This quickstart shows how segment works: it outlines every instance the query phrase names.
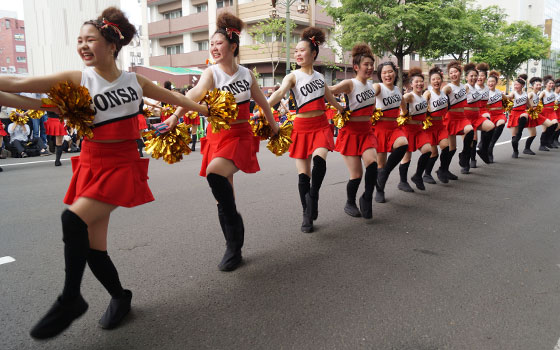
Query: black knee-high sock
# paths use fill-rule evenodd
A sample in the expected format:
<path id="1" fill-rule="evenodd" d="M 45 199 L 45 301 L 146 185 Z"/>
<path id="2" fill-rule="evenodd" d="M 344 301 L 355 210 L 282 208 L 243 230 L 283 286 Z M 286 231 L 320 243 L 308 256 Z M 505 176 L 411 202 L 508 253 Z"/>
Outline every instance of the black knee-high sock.
<path id="1" fill-rule="evenodd" d="M 545 141 L 547 146 L 552 144 L 555 131 L 557 125 L 555 124 L 548 126 L 547 129 L 545 131 L 546 137 Z"/>
<path id="2" fill-rule="evenodd" d="M 427 164 L 431 158 L 430 159 L 431 153 L 432 152 L 426 152 L 420 156 L 418 160 L 417 167 L 415 175 L 417 177 L 421 177 L 425 169 Z"/>
<path id="3" fill-rule="evenodd" d="M 517 140 L 518 143 L 520 139 L 521 139 L 523 131 L 527 123 L 527 118 L 519 118 L 518 126 L 518 130 L 516 135 L 515 136 Z"/>
<path id="4" fill-rule="evenodd" d="M 490 145 L 491 146 L 488 146 L 493 148 L 495 144 L 501 135 L 505 126 L 505 124 L 501 124 L 503 125 L 500 125 L 495 128 L 491 138 Z"/>
<path id="5" fill-rule="evenodd" d="M 486 153 L 488 150 L 491 140 L 493 136 L 494 132 L 495 129 L 492 130 L 487 132 L 483 131 L 481 132 L 481 136 L 480 149 L 484 152 Z"/>
<path id="6" fill-rule="evenodd" d="M 192 141 L 191 145 L 191 149 L 194 150 L 195 150 L 196 146 L 197 139 L 197 135 L 196 133 L 191 136 Z"/>
<path id="7" fill-rule="evenodd" d="M 473 140 L 470 153 L 470 159 L 472 160 L 476 160 L 476 154 L 477 156 L 476 150 L 478 141 L 477 140 Z"/>
<path id="8" fill-rule="evenodd" d="M 449 171 L 449 165 L 450 165 L 453 158 L 457 150 L 458 149 L 453 149 L 455 150 L 449 151 L 449 155 L 445 170 L 448 171 Z"/>
<path id="9" fill-rule="evenodd" d="M 399 166 L 400 181 L 403 182 L 407 182 L 408 172 L 408 171 L 410 164 L 410 160 L 409 162 L 402 164 L 402 162 Z"/>
<path id="10" fill-rule="evenodd" d="M 222 206 L 224 213 L 225 225 L 235 225 L 237 222 L 238 215 L 232 186 L 226 177 L 217 174 L 211 173 L 207 175 L 207 180 L 214 196 L 218 203 Z"/>
<path id="11" fill-rule="evenodd" d="M 357 178 L 355 179 L 350 179 L 347 184 L 347 201 L 350 203 L 355 203 L 356 199 L 356 194 L 358 190 L 361 180 L 361 178 Z"/>
<path id="12" fill-rule="evenodd" d="M 317 155 L 313 157 L 313 165 L 311 181 L 310 196 L 314 198 L 319 198 L 319 191 L 321 187 L 324 177 L 326 173 L 326 160 Z"/>
<path id="13" fill-rule="evenodd" d="M 308 192 L 309 194 L 310 188 L 310 178 L 307 174 L 302 173 L 298 175 L 298 187 L 300 198 L 301 203 L 304 210 L 305 210 L 306 206 L 306 201 L 305 197 Z"/>
<path id="14" fill-rule="evenodd" d="M 449 145 L 441 150 L 440 161 L 440 169 L 444 171 L 448 169 L 449 164 L 450 160 L 450 156 Z"/>
<path id="15" fill-rule="evenodd" d="M 560 130 L 556 130 L 553 135 L 553 141 L 554 141 L 558 142 L 560 135 Z"/>
<path id="16" fill-rule="evenodd" d="M 367 166 L 365 174 L 365 182 L 364 199 L 371 201 L 376 183 L 377 183 L 377 173 L 378 171 L 377 166 L 378 166 L 377 162 L 373 162 L 373 163 Z"/>
<path id="17" fill-rule="evenodd" d="M 89 250 L 88 226 L 78 215 L 67 209 L 61 215 L 63 234 L 65 265 L 65 277 L 64 288 L 62 294 L 62 300 L 70 300 L 80 296 L 80 288 L 83 275 Z"/>
<path id="18" fill-rule="evenodd" d="M 142 150 L 145 145 L 143 141 L 143 139 L 139 138 L 140 139 L 136 139 L 137 146 L 139 153 L 142 153 Z"/>
<path id="19" fill-rule="evenodd" d="M 474 135 L 474 131 L 471 130 L 471 131 L 466 134 L 463 141 L 463 151 L 460 153 L 464 153 L 463 154 L 466 159 L 470 154 L 472 146 L 473 139 Z"/>
<path id="20" fill-rule="evenodd" d="M 63 152 L 62 146 L 55 146 L 55 157 L 56 157 L 55 161 L 60 161 L 61 157 L 61 156 Z"/>
<path id="21" fill-rule="evenodd" d="M 407 151 L 408 147 L 408 145 L 404 145 L 392 150 L 391 154 L 389 156 L 386 164 L 384 168 L 385 172 L 390 173 L 403 158 Z"/>
<path id="22" fill-rule="evenodd" d="M 526 140 L 525 147 L 526 150 L 530 150 L 530 148 L 533 142 L 536 137 L 537 136 L 531 136 Z"/>
<path id="23" fill-rule="evenodd" d="M 541 133 L 540 138 L 540 145 L 543 146 L 547 146 L 548 144 L 548 140 L 550 133 L 550 126 L 549 126 Z"/>
<path id="24" fill-rule="evenodd" d="M 431 155 L 430 153 L 430 157 L 427 162 L 425 169 L 425 174 L 427 175 L 431 175 L 431 173 L 439 156 L 437 153 L 435 157 L 431 157 Z"/>
<path id="25" fill-rule="evenodd" d="M 107 252 L 108 251 L 102 251 L 90 249 L 87 259 L 87 262 L 92 272 L 113 298 L 120 298 L 123 294 L 123 289 L 116 269 Z"/>

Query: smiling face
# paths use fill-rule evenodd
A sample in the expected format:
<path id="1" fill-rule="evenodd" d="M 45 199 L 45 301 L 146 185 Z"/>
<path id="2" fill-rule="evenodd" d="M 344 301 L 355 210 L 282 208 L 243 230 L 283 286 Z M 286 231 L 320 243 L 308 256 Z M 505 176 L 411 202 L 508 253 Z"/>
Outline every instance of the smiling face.
<path id="1" fill-rule="evenodd" d="M 296 46 L 294 56 L 297 64 L 302 67 L 313 65 L 314 59 L 314 51 L 312 51 L 310 43 L 304 40 L 300 40 Z"/>
<path id="2" fill-rule="evenodd" d="M 537 81 L 535 82 L 534 82 L 533 86 L 533 90 L 537 92 L 541 91 L 542 87 L 542 82 L 538 81 Z"/>
<path id="3" fill-rule="evenodd" d="M 478 77 L 478 73 L 476 71 L 472 70 L 468 72 L 466 78 L 468 84 L 472 86 L 476 83 Z"/>
<path id="4" fill-rule="evenodd" d="M 552 91 L 553 90 L 555 85 L 553 80 L 548 80 L 547 85 L 546 83 L 546 88 L 548 91 Z"/>
<path id="5" fill-rule="evenodd" d="M 485 83 L 487 78 L 486 73 L 483 71 L 479 71 L 477 78 L 477 84 L 481 86 L 484 86 Z"/>
<path id="6" fill-rule="evenodd" d="M 393 65 L 385 65 L 382 67 L 381 74 L 381 79 L 384 84 L 390 86 L 394 85 L 395 77 L 396 77 L 396 73 L 392 66 Z"/>
<path id="7" fill-rule="evenodd" d="M 524 85 L 520 83 L 516 80 L 514 83 L 514 90 L 519 93 L 521 93 L 522 89 Z"/>
<path id="8" fill-rule="evenodd" d="M 367 79 L 371 78 L 372 75 L 374 70 L 374 61 L 369 57 L 362 57 L 362 58 L 359 65 L 354 65 L 354 70 L 357 71 L 357 76 L 363 79 Z"/>
<path id="9" fill-rule="evenodd" d="M 450 81 L 452 82 L 456 85 L 458 85 L 460 81 L 461 75 L 461 71 L 454 67 L 453 67 L 451 68 L 450 68 L 448 73 Z"/>
<path id="10" fill-rule="evenodd" d="M 442 78 L 441 77 L 439 74 L 432 74 L 430 77 L 430 83 L 433 89 L 437 90 L 441 89 Z"/>
<path id="11" fill-rule="evenodd" d="M 237 44 L 233 43 L 229 43 L 226 37 L 221 33 L 215 33 L 212 37 L 210 41 L 210 54 L 213 59 L 216 63 L 227 62 L 233 60 L 235 51 Z"/>
<path id="12" fill-rule="evenodd" d="M 87 67 L 92 67 L 105 65 L 114 62 L 114 53 L 116 49 L 116 45 L 108 42 L 94 25 L 87 24 L 82 26 L 77 41 L 77 52 Z"/>
<path id="13" fill-rule="evenodd" d="M 417 95 L 421 95 L 422 91 L 424 88 L 424 77 L 414 76 L 411 83 L 413 90 Z"/>
<path id="14" fill-rule="evenodd" d="M 494 89 L 497 84 L 496 78 L 492 76 L 488 78 L 487 83 L 489 89 L 494 90 Z"/>

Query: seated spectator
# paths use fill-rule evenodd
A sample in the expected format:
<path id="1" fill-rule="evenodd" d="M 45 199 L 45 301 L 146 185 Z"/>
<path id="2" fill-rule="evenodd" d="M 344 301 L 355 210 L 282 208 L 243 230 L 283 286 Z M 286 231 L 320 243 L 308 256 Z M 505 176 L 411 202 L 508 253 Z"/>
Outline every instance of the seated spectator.
<path id="1" fill-rule="evenodd" d="M 33 139 L 30 143 L 29 140 L 30 129 L 27 124 L 23 125 L 15 123 L 11 123 L 8 127 L 8 132 L 10 135 L 10 145 L 16 149 L 17 153 L 23 158 L 28 157 L 28 152 L 26 148 L 30 149 L 34 149 L 39 148 L 39 155 L 48 155 L 49 153 L 46 148 L 41 139 L 39 138 Z"/>

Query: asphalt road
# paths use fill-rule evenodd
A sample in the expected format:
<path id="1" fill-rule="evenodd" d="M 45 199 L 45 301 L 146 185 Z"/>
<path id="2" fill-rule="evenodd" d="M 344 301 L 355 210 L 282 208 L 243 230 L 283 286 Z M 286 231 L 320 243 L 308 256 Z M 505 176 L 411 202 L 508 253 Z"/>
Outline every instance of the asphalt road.
<path id="1" fill-rule="evenodd" d="M 82 292 L 90 306 L 88 312 L 59 337 L 46 342 L 37 342 L 28 337 L 29 328 L 45 313 L 60 292 L 64 278 L 60 216 L 64 206 L 62 200 L 71 176 L 70 162 L 54 168 L 51 157 L 26 159 L 19 162 L 46 161 L 52 162 L 11 166 L 13 159 L 0 161 L 5 170 L 0 175 L 0 257 L 11 256 L 16 261 L 0 265 L 0 349 L 392 349 L 407 350 L 458 349 L 554 349 L 560 336 L 560 275 L 559 190 L 560 150 L 512 159 L 510 143 L 495 147 L 496 164 L 481 166 L 459 180 L 448 184 L 428 185 L 426 191 L 410 194 L 396 190 L 397 172 L 393 173 L 387 185 L 388 204 L 374 204 L 374 220 L 348 217 L 343 211 L 347 172 L 340 154 L 329 154 L 326 176 L 320 199 L 319 216 L 313 235 L 300 233 L 301 215 L 294 161 L 287 156 L 275 158 L 262 143 L 259 155 L 262 171 L 255 175 L 239 174 L 235 179 L 238 208 L 244 218 L 246 231 L 245 266 L 229 274 L 216 270 L 224 248 L 213 198 L 204 178 L 197 176 L 201 157 L 197 151 L 175 166 L 152 160 L 150 164 L 150 184 L 157 201 L 136 208 L 115 210 L 110 223 L 109 252 L 119 271 L 123 285 L 133 291 L 133 311 L 120 329 L 105 331 L 96 325 L 110 298 L 88 269 L 85 275 Z M 455 158 L 452 171 L 459 173 Z M 501 140 L 510 139 L 507 130 Z"/>

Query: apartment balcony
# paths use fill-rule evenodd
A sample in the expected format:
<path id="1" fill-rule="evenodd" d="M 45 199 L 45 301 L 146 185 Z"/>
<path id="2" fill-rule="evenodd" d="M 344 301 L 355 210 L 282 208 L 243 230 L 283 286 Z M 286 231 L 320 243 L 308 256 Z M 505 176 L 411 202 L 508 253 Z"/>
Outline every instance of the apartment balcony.
<path id="1" fill-rule="evenodd" d="M 177 0 L 147 0 L 147 5 L 150 6 L 160 5 L 176 1 Z"/>
<path id="2" fill-rule="evenodd" d="M 152 66 L 184 67 L 201 66 L 206 65 L 206 60 L 209 56 L 208 51 L 204 50 L 205 51 L 196 51 L 185 53 L 171 55 L 153 56 L 149 58 L 149 65 Z"/>
<path id="3" fill-rule="evenodd" d="M 240 18 L 247 23 L 252 23 L 261 21 L 270 18 L 270 12 L 272 8 L 270 0 L 256 0 L 248 3 L 238 5 L 238 13 Z M 309 24 L 311 20 L 311 10 L 307 13 L 301 14 L 297 12 L 298 2 L 290 7 L 290 19 L 301 24 Z M 284 5 L 278 4 L 276 8 L 277 9 L 277 13 L 281 18 L 285 18 L 286 9 Z"/>
<path id="4" fill-rule="evenodd" d="M 265 62 L 270 63 L 271 57 L 267 48 L 263 45 L 259 46 L 259 45 L 240 46 L 240 63 L 244 65 L 246 64 L 265 63 Z M 335 64 L 335 54 L 332 49 L 321 47 L 319 53 L 317 60 L 318 65 L 327 63 L 331 64 Z M 286 62 L 285 43 L 277 42 L 273 43 L 273 55 L 272 60 L 277 60 L 280 55 L 280 62 Z M 294 52 L 296 44 L 291 44 L 290 49 L 291 52 L 290 57 L 290 62 L 295 62 L 294 56 Z M 257 47 L 259 49 L 253 49 L 253 47 Z"/>
<path id="5" fill-rule="evenodd" d="M 172 19 L 164 19 L 159 21 L 148 23 L 148 30 L 149 38 L 153 39 L 172 36 L 187 32 L 198 32 L 208 30 L 208 11 Z"/>

